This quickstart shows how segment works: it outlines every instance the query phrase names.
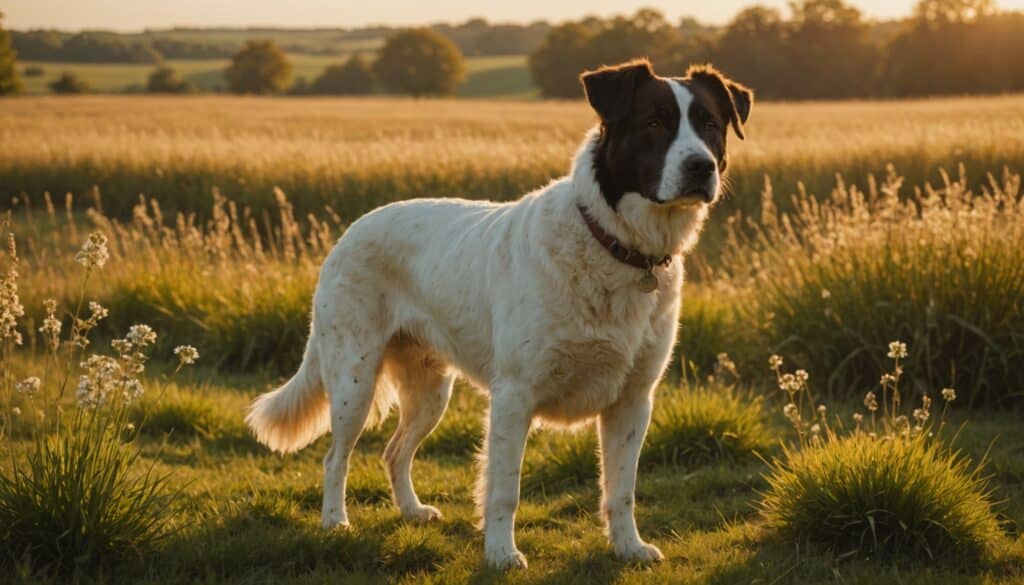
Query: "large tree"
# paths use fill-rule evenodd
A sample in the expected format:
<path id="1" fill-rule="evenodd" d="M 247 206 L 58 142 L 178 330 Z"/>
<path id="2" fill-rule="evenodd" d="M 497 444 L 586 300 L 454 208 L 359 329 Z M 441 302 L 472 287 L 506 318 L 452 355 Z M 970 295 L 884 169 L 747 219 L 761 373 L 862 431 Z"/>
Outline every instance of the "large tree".
<path id="1" fill-rule="evenodd" d="M 427 28 L 406 29 L 389 37 L 379 52 L 374 71 L 379 82 L 389 90 L 418 97 L 427 96 L 451 95 L 465 76 L 465 68 L 462 55 L 454 43 L 439 33 Z"/>
<path id="2" fill-rule="evenodd" d="M 267 94 L 280 92 L 288 87 L 292 76 L 292 68 L 283 50 L 273 40 L 249 40 L 233 58 L 231 64 L 224 73 L 230 90 L 235 93 L 246 94 Z"/>
<path id="3" fill-rule="evenodd" d="M 21 89 L 21 82 L 16 67 L 16 52 L 11 46 L 10 34 L 2 27 L 4 14 L 0 11 L 0 95 L 4 95 L 18 93 Z"/>
<path id="4" fill-rule="evenodd" d="M 174 70 L 167 66 L 162 66 L 154 70 L 147 80 L 147 91 L 150 93 L 170 93 L 174 94 L 191 93 L 195 91 L 195 87 L 189 82 L 180 78 Z"/>

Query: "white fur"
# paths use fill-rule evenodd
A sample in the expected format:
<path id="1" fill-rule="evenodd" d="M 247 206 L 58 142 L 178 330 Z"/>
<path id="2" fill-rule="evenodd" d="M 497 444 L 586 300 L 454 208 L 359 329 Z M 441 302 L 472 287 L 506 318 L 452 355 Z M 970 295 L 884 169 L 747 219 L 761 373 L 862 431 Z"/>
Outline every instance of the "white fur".
<path id="1" fill-rule="evenodd" d="M 666 155 L 666 160 L 657 195 L 658 200 L 662 202 L 669 202 L 684 194 L 679 193 L 683 183 L 683 161 L 691 155 L 702 155 L 714 162 L 715 157 L 706 144 L 699 136 L 689 120 L 688 111 L 691 103 L 694 98 L 692 93 L 676 80 L 667 80 L 676 98 L 681 114 L 680 121 L 677 134 Z M 711 194 L 717 194 L 720 179 L 716 164 L 716 170 L 713 172 Z"/>
<path id="2" fill-rule="evenodd" d="M 326 457 L 322 522 L 327 527 L 348 524 L 344 495 L 349 456 L 374 404 L 384 413 L 395 398 L 401 407 L 398 428 L 384 453 L 396 503 L 406 519 L 437 519 L 441 513 L 418 500 L 410 476 L 413 453 L 445 411 L 454 376 L 463 375 L 491 395 L 486 448 L 479 486 L 487 563 L 497 567 L 526 567 L 526 561 L 516 547 L 513 530 L 524 445 L 535 419 L 567 425 L 597 418 L 602 452 L 602 509 L 615 552 L 623 558 L 645 561 L 659 560 L 662 553 L 639 538 L 633 513 L 637 461 L 651 415 L 653 391 L 668 361 L 675 339 L 683 279 L 682 253 L 693 245 L 708 209 L 703 205 L 658 205 L 636 194 L 626 194 L 615 213 L 601 197 L 592 162 L 597 133 L 591 132 L 576 157 L 571 174 L 513 203 L 501 204 L 450 199 L 405 201 L 378 209 L 354 223 L 325 260 L 314 297 L 312 330 L 301 368 L 284 386 L 257 399 L 246 419 L 258 438 L 278 452 L 297 450 L 330 428 L 333 442 Z M 584 205 L 603 228 L 627 245 L 651 254 L 673 254 L 673 263 L 657 270 L 659 287 L 651 294 L 637 288 L 643 272 L 616 260 L 589 233 L 576 206 Z"/>

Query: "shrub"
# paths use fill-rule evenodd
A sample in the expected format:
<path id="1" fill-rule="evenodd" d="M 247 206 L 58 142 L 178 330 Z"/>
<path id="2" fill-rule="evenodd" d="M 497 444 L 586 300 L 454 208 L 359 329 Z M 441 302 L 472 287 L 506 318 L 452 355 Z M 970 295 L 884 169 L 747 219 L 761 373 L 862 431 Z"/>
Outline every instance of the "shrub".
<path id="1" fill-rule="evenodd" d="M 23 76 L 27 78 L 37 77 L 41 77 L 45 75 L 45 71 L 43 67 L 37 66 L 27 66 L 23 71 Z"/>
<path id="2" fill-rule="evenodd" d="M 49 88 L 56 94 L 78 94 L 90 92 L 91 88 L 87 82 L 81 79 L 75 74 L 71 72 L 63 72 L 59 78 L 49 84 Z"/>
<path id="3" fill-rule="evenodd" d="M 326 68 L 314 81 L 311 87 L 311 93 L 329 95 L 365 95 L 375 93 L 375 80 L 372 68 L 359 55 L 353 55 L 344 64 L 332 65 Z"/>
<path id="4" fill-rule="evenodd" d="M 740 318 L 754 335 L 748 346 L 788 353 L 800 367 L 826 375 L 829 396 L 855 395 L 867 388 L 885 371 L 881 350 L 892 335 L 906 340 L 912 349 L 905 363 L 917 389 L 954 386 L 962 390 L 969 403 L 994 405 L 1020 399 L 1024 370 L 1016 366 L 1024 359 L 1024 263 L 1020 262 L 1020 250 L 1024 248 L 1024 203 L 1021 198 L 1019 176 L 1007 174 L 978 195 L 966 189 L 966 179 L 946 180 L 941 188 L 926 187 L 908 196 L 900 196 L 901 180 L 892 172 L 880 189 L 873 184 L 867 193 L 841 184 L 823 202 L 805 194 L 794 198 L 794 213 L 777 213 L 770 188 L 765 194 L 760 226 L 752 223 L 734 231 L 731 245 L 722 263 L 741 297 Z"/>
<path id="5" fill-rule="evenodd" d="M 970 460 L 941 441 L 946 408 L 957 396 L 949 387 L 941 392 L 945 404 L 938 425 L 931 424 L 931 399 L 925 394 L 910 416 L 903 414 L 900 380 L 903 374 L 902 361 L 908 355 L 906 343 L 890 342 L 888 356 L 893 359 L 892 370 L 881 378 L 881 397 L 870 391 L 863 402 L 870 413 L 870 423 L 859 412 L 854 415 L 854 430 L 843 435 L 830 429 L 824 405 L 816 405 L 809 392 L 807 372 L 782 373 L 782 358 L 773 355 L 770 362 L 788 402 L 782 410 L 797 432 L 798 442 L 785 447 L 782 456 L 773 460 L 766 475 L 768 486 L 759 507 L 768 524 L 788 538 L 823 545 L 843 558 L 874 557 L 889 560 L 912 558 L 962 564 L 989 560 L 1004 536 L 992 508 L 992 491 L 980 464 L 972 467 Z"/>
<path id="6" fill-rule="evenodd" d="M 148 78 L 146 87 L 146 91 L 150 93 L 159 93 L 180 94 L 191 93 L 195 91 L 195 87 L 191 83 L 180 78 L 173 68 L 162 66 L 156 69 Z"/>

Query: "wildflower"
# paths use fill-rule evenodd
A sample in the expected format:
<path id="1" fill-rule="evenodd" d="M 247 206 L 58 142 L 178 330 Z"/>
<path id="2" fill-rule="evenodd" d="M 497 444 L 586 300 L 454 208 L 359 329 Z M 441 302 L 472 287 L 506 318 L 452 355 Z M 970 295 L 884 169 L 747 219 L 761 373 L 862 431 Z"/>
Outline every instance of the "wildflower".
<path id="1" fill-rule="evenodd" d="M 820 416 L 824 417 L 826 414 L 827 410 L 827 406 L 823 404 L 817 407 L 817 411 Z"/>
<path id="2" fill-rule="evenodd" d="M 795 422 L 799 420 L 799 414 L 797 406 L 793 403 L 789 403 L 784 406 L 783 413 L 786 418 L 791 420 Z"/>
<path id="3" fill-rule="evenodd" d="M 925 394 L 922 397 L 922 408 L 926 411 L 930 411 L 931 405 L 931 399 L 929 395 Z"/>
<path id="4" fill-rule="evenodd" d="M 180 360 L 180 365 L 192 365 L 199 358 L 199 354 L 196 348 L 190 345 L 183 345 L 175 348 L 173 352 Z M 725 360 L 729 360 L 727 354 L 720 354 L 719 359 L 720 363 L 722 360 L 721 356 L 725 356 Z M 735 365 L 732 366 L 732 371 L 735 371 Z M 732 363 L 730 359 L 729 363 Z"/>
<path id="5" fill-rule="evenodd" d="M 880 383 L 883 386 L 892 386 L 896 384 L 897 380 L 896 376 L 890 373 L 886 373 L 881 376 Z"/>
<path id="6" fill-rule="evenodd" d="M 124 381 L 123 393 L 123 397 L 126 402 L 130 402 L 142 395 L 144 388 L 141 382 L 135 378 L 131 378 Z"/>
<path id="7" fill-rule="evenodd" d="M 59 338 L 62 328 L 62 323 L 56 316 L 57 302 L 53 299 L 48 299 L 44 301 L 44 306 L 46 314 L 42 326 L 37 330 L 46 337 L 52 349 L 56 350 L 59 345 Z"/>
<path id="8" fill-rule="evenodd" d="M 779 387 L 788 393 L 793 394 L 797 392 L 801 389 L 801 385 L 794 374 L 787 373 L 782 375 L 779 381 Z"/>
<path id="9" fill-rule="evenodd" d="M 783 363 L 782 357 L 778 355 L 772 355 L 769 359 L 769 367 L 772 369 L 777 369 L 781 367 Z"/>
<path id="10" fill-rule="evenodd" d="M 143 324 L 135 324 L 129 330 L 126 339 L 134 345 L 140 348 L 145 347 L 155 342 L 157 336 L 155 331 L 147 325 Z"/>
<path id="11" fill-rule="evenodd" d="M 18 417 L 20 416 L 22 411 L 19 407 L 16 406 L 11 409 L 11 412 L 14 417 Z"/>
<path id="12" fill-rule="evenodd" d="M 863 423 L 863 414 L 862 414 L 858 412 L 853 414 L 853 419 L 855 423 L 858 427 Z"/>
<path id="13" fill-rule="evenodd" d="M 130 422 L 128 422 L 125 427 L 125 428 L 128 433 L 132 433 L 135 431 L 136 427 L 134 423 Z"/>
<path id="14" fill-rule="evenodd" d="M 105 318 L 109 315 L 109 310 L 98 303 L 94 301 L 90 301 L 88 306 L 91 314 L 89 320 L 97 322 Z"/>
<path id="15" fill-rule="evenodd" d="M 874 392 L 868 392 L 865 397 L 864 402 L 865 407 L 870 411 L 873 412 L 877 411 L 878 407 L 877 397 Z"/>
<path id="16" fill-rule="evenodd" d="M 928 419 L 930 415 L 928 410 L 922 408 L 918 408 L 913 410 L 913 417 L 919 426 L 924 424 Z"/>
<path id="17" fill-rule="evenodd" d="M 821 431 L 821 428 L 819 424 L 813 424 L 809 429 L 811 434 L 815 436 L 819 435 Z"/>
<path id="18" fill-rule="evenodd" d="M 127 339 L 115 339 L 111 341 L 111 345 L 115 352 L 122 356 L 130 353 L 132 346 L 131 342 Z"/>
<path id="19" fill-rule="evenodd" d="M 95 267 L 102 268 L 110 257 L 107 245 L 107 237 L 100 232 L 92 232 L 75 257 L 76 262 L 89 269 Z"/>
<path id="20" fill-rule="evenodd" d="M 955 389 L 951 388 L 944 388 L 941 392 L 942 397 L 944 401 L 949 402 L 953 402 L 956 398 L 956 393 Z"/>
<path id="21" fill-rule="evenodd" d="M 809 375 L 807 371 L 802 369 L 798 369 L 794 374 L 795 378 L 800 385 L 806 384 L 809 379 Z"/>
<path id="22" fill-rule="evenodd" d="M 888 357 L 894 359 L 906 358 L 908 354 L 907 351 L 907 347 L 905 343 L 898 341 L 889 342 L 889 348 Z"/>
<path id="23" fill-rule="evenodd" d="M 30 395 L 34 394 L 40 389 L 41 383 L 40 378 L 33 376 L 25 379 L 17 383 L 15 387 L 18 392 L 23 394 Z"/>
<path id="24" fill-rule="evenodd" d="M 831 296 L 831 292 L 827 289 L 822 288 L 821 293 L 821 298 L 826 300 L 830 298 Z"/>
<path id="25" fill-rule="evenodd" d="M 13 266 L 9 270 L 6 276 L 0 279 L 0 338 L 12 341 L 16 346 L 22 343 L 21 335 L 17 328 L 17 320 L 24 315 L 24 308 L 19 299 L 17 282 L 18 274 L 16 269 L 17 259 L 13 235 L 9 235 L 9 252 Z"/>

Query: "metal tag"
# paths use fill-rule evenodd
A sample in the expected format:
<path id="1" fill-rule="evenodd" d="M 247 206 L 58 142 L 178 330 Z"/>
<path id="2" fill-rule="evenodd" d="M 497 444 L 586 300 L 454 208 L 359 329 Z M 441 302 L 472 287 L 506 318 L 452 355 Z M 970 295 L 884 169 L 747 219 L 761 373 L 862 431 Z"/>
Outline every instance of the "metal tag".
<path id="1" fill-rule="evenodd" d="M 657 289 L 659 283 L 657 278 L 652 271 L 647 271 L 638 282 L 638 287 L 642 293 L 651 293 Z"/>

